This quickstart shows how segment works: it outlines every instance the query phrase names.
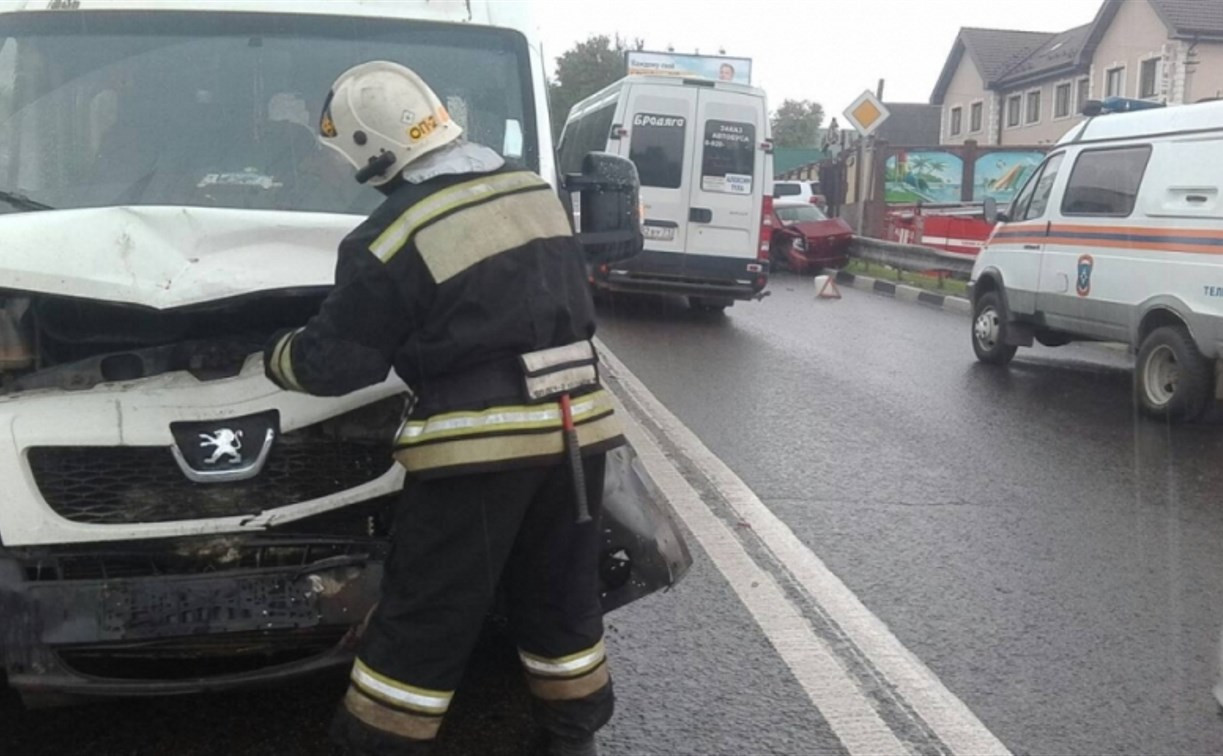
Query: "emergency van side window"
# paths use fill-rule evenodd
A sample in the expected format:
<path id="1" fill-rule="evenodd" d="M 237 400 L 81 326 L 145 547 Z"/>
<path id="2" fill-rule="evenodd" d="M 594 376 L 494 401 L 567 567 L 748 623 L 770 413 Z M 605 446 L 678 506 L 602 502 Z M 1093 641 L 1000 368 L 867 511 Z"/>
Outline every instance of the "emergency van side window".
<path id="1" fill-rule="evenodd" d="M 617 101 L 613 100 L 607 104 L 568 122 L 563 134 L 558 157 L 562 173 L 580 173 L 582 161 L 585 155 L 592 151 L 606 151 Z"/>
<path id="2" fill-rule="evenodd" d="M 701 191 L 741 194 L 751 194 L 756 146 L 754 125 L 749 123 L 714 120 L 706 122 L 704 137 L 701 176 Z"/>
<path id="3" fill-rule="evenodd" d="M 1085 151 L 1079 155 L 1071 172 L 1062 204 L 1062 214 L 1069 216 L 1127 217 L 1132 213 L 1140 185 L 1151 154 L 1150 145 Z"/>
<path id="4" fill-rule="evenodd" d="M 0 113 L 7 115 L 12 104 L 16 78 L 16 72 L 15 67 L 17 40 L 13 38 L 0 38 Z"/>
<path id="5" fill-rule="evenodd" d="M 638 113 L 633 116 L 630 128 L 630 159 L 637 167 L 641 185 L 664 188 L 677 188 L 681 186 L 686 136 L 687 118 L 660 114 Z"/>
<path id="6" fill-rule="evenodd" d="M 16 70 L 15 66 L 17 42 L 16 38 L 8 38 L 0 37 L 0 123 L 8 121 L 11 116 L 15 106 Z M 11 150 L 1 150 L 0 155 L 0 174 L 3 185 L 7 186 L 13 184 L 13 179 L 10 175 L 13 157 Z"/>
<path id="7" fill-rule="evenodd" d="M 1024 219 L 1028 207 L 1036 185 L 1039 178 L 1039 167 L 1036 172 L 1031 176 L 1023 186 L 1019 192 L 1011 202 L 1008 214 L 1010 221 L 1019 221 Z"/>
<path id="8" fill-rule="evenodd" d="M 1024 212 L 1021 220 L 1039 219 L 1045 215 L 1052 189 L 1057 177 L 1059 168 L 1063 158 L 1063 154 L 1056 154 L 1046 161 L 1039 176 L 1035 182 L 1031 200 Z"/>

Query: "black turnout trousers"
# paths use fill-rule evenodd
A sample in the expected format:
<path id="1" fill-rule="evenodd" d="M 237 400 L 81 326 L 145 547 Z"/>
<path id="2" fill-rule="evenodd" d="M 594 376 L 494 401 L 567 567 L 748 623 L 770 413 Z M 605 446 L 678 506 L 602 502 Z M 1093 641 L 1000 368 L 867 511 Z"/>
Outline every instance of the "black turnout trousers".
<path id="1" fill-rule="evenodd" d="M 410 478 L 394 519 L 392 550 L 386 566 L 381 598 L 363 635 L 351 685 L 336 721 L 336 736 L 360 754 L 422 754 L 434 738 L 500 585 L 505 588 L 512 630 L 540 724 L 554 736 L 575 740 L 591 735 L 612 717 L 613 695 L 604 652 L 598 569 L 605 456 L 599 453 L 583 460 L 591 522 L 577 525 L 572 477 L 567 464 L 532 467 L 483 474 L 430 479 Z"/>

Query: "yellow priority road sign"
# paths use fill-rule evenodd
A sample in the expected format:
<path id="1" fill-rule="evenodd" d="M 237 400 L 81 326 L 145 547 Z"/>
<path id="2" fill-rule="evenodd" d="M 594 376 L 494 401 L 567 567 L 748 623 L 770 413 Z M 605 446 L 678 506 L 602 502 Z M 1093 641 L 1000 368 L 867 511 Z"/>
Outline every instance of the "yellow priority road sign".
<path id="1" fill-rule="evenodd" d="M 866 90 L 843 112 L 846 118 L 863 137 L 869 136 L 881 126 L 891 114 L 886 107 L 870 90 Z"/>

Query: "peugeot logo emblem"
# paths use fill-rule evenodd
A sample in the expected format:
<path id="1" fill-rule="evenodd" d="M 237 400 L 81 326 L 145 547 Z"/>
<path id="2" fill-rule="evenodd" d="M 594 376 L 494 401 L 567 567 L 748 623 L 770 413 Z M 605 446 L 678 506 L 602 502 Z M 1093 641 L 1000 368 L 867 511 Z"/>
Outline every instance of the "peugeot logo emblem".
<path id="1" fill-rule="evenodd" d="M 223 424 L 203 422 L 176 423 L 172 427 L 176 442 L 171 450 L 180 469 L 188 479 L 201 483 L 241 481 L 255 477 L 264 467 L 276 436 L 276 417 L 268 413 L 232 419 Z"/>
<path id="2" fill-rule="evenodd" d="M 223 457 L 227 457 L 228 462 L 237 464 L 242 462 L 241 452 L 243 431 L 225 428 L 217 430 L 214 434 L 204 433 L 198 434 L 201 440 L 200 447 L 213 449 L 211 455 L 202 461 L 207 465 L 214 465 Z"/>

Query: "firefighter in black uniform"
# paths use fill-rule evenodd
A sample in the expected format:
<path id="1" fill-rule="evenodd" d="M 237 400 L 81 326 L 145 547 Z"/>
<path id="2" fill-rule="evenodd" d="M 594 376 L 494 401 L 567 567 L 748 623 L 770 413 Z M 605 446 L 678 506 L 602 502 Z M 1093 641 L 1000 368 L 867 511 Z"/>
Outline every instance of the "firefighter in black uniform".
<path id="1" fill-rule="evenodd" d="M 397 509 L 381 599 L 369 620 L 333 731 L 352 753 L 364 754 L 425 754 L 434 740 L 499 583 L 508 593 L 511 623 L 538 718 L 553 754 L 596 754 L 593 735 L 612 715 L 613 694 L 605 656 L 596 569 L 605 452 L 624 442 L 610 396 L 598 385 L 592 308 L 581 253 L 555 191 L 535 173 L 510 169 L 494 151 L 465 141 L 436 95 L 413 71 L 395 63 L 378 61 L 355 66 L 337 79 L 320 116 L 320 141 L 353 163 L 359 181 L 377 186 L 387 200 L 340 244 L 334 289 L 305 328 L 276 335 L 265 350 L 266 375 L 282 388 L 326 396 L 341 395 L 385 380 L 391 367 L 413 390 L 415 402 L 397 437 L 395 457 L 407 470 L 406 494 Z"/>

